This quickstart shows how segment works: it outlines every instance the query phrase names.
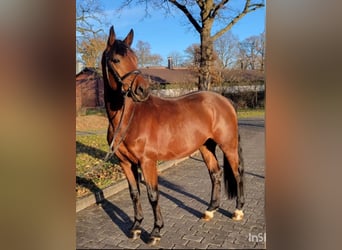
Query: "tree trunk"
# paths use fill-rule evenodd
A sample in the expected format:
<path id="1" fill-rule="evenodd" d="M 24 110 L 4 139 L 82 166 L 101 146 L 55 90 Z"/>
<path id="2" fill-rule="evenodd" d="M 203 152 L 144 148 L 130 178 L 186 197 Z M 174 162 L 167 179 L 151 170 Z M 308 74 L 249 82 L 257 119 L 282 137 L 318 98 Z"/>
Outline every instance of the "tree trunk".
<path id="1" fill-rule="evenodd" d="M 213 24 L 209 24 L 209 25 L 204 26 L 200 35 L 201 37 L 201 44 L 200 48 L 201 52 L 200 65 L 200 75 L 199 79 L 198 88 L 200 90 L 208 90 L 210 89 L 211 81 L 211 70 L 213 58 L 213 42 L 210 35 L 211 25 Z"/>

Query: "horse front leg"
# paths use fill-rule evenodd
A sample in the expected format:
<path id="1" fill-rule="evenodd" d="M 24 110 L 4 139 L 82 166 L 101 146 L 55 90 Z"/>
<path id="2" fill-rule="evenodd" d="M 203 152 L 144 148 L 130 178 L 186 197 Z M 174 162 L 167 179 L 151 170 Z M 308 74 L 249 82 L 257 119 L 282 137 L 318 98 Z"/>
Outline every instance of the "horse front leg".
<path id="1" fill-rule="evenodd" d="M 140 165 L 143 173 L 146 185 L 149 201 L 152 207 L 154 216 L 154 227 L 150 235 L 149 241 L 148 244 L 150 245 L 154 245 L 158 243 L 160 241 L 161 237 L 160 232 L 161 228 L 163 228 L 164 224 L 159 204 L 158 176 L 157 173 L 156 161 L 146 161 Z"/>
<path id="2" fill-rule="evenodd" d="M 125 163 L 121 163 L 121 165 L 123 169 L 127 179 L 129 186 L 129 190 L 131 198 L 133 203 L 134 213 L 134 222 L 130 230 L 130 236 L 132 239 L 136 239 L 140 236 L 142 231 L 141 227 L 141 223 L 143 219 L 143 214 L 140 199 L 140 189 L 139 185 L 138 166 L 135 164 Z"/>

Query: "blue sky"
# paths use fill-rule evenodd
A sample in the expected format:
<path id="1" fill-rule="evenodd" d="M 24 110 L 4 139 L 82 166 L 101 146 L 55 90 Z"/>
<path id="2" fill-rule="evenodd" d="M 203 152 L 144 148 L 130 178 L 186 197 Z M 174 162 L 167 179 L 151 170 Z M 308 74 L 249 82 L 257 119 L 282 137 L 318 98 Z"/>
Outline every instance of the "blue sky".
<path id="1" fill-rule="evenodd" d="M 135 7 L 131 7 L 124 10 L 118 15 L 117 9 L 122 4 L 122 0 L 101 0 L 105 11 L 105 17 L 107 24 L 114 25 L 115 32 L 119 38 L 124 38 L 133 27 L 134 32 L 134 39 L 132 47 L 134 47 L 139 40 L 150 43 L 152 54 L 160 54 L 164 60 L 164 65 L 166 64 L 169 53 L 175 51 L 184 54 L 184 50 L 192 44 L 200 42 L 199 35 L 187 21 L 183 14 L 179 11 L 174 11 L 173 16 L 165 16 L 163 11 L 159 11 L 150 9 L 151 17 L 145 17 L 145 11 L 144 6 L 139 5 Z M 237 36 L 241 40 L 253 35 L 258 35 L 265 30 L 265 16 L 266 11 L 264 7 L 248 14 L 235 24 L 231 30 L 233 34 Z M 103 26 L 105 33 L 108 34 L 110 26 Z"/>

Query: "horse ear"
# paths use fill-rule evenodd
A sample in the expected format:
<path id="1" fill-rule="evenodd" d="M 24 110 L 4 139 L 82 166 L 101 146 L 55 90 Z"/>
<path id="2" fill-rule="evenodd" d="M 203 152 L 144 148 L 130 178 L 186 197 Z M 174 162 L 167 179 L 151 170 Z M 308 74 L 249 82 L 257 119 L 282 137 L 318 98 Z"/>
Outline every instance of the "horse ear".
<path id="1" fill-rule="evenodd" d="M 134 33 L 132 28 L 129 33 L 123 41 L 124 43 L 130 47 L 133 41 Z"/>
<path id="2" fill-rule="evenodd" d="M 112 46 L 113 45 L 116 38 L 115 31 L 114 32 L 114 28 L 115 27 L 111 26 L 108 39 L 107 44 L 108 46 Z"/>

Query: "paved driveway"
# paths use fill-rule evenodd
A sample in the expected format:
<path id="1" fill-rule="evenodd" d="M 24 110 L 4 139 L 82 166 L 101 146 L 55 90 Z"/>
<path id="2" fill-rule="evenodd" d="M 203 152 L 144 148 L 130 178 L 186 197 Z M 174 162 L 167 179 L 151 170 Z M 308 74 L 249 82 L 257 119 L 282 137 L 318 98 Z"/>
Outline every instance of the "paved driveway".
<path id="1" fill-rule="evenodd" d="M 264 185 L 265 181 L 264 172 L 264 121 L 256 119 L 240 120 L 240 131 L 245 163 L 245 188 L 246 202 L 244 208 L 245 216 L 243 221 L 236 222 L 231 219 L 231 214 L 235 209 L 235 200 L 228 200 L 222 188 L 222 195 L 221 208 L 216 212 L 213 220 L 206 222 L 199 218 L 206 209 L 210 200 L 211 184 L 208 172 L 199 154 L 186 160 L 163 172 L 159 175 L 160 193 L 160 203 L 165 225 L 161 232 L 162 238 L 157 247 L 151 247 L 147 245 L 148 235 L 154 224 L 152 210 L 148 201 L 145 186 L 142 185 L 141 190 L 142 205 L 144 213 L 143 230 L 141 238 L 134 241 L 128 238 L 129 232 L 133 217 L 132 203 L 127 189 L 120 192 L 108 198 L 102 206 L 93 205 L 77 213 L 76 224 L 76 248 L 107 249 L 127 248 L 132 249 L 141 248 L 146 249 L 150 248 L 183 249 L 195 248 L 200 249 L 255 248 L 265 248 L 266 230 L 264 212 Z M 217 153 L 218 158 L 222 165 L 222 153 L 218 148 Z"/>

